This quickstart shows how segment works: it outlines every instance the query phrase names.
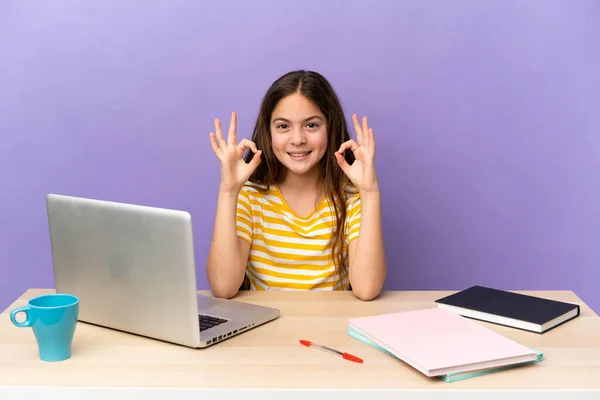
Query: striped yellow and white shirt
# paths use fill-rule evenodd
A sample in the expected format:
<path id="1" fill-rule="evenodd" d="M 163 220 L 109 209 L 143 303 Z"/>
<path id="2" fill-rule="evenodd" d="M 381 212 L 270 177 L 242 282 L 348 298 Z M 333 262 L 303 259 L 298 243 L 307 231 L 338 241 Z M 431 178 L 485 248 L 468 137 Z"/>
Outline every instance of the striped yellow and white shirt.
<path id="1" fill-rule="evenodd" d="M 341 282 L 332 257 L 332 241 L 335 224 L 335 211 L 328 199 L 323 199 L 312 214 L 305 218 L 299 217 L 286 202 L 277 185 L 271 186 L 268 192 L 263 194 L 256 185 L 248 182 L 242 189 L 238 198 L 236 219 L 237 235 L 251 244 L 246 271 L 251 290 L 287 289 L 292 290 L 347 290 L 348 280 Z M 359 193 L 354 189 L 347 189 L 346 220 L 344 226 L 344 250 L 347 254 L 349 242 L 358 237 L 361 217 L 361 207 Z"/>

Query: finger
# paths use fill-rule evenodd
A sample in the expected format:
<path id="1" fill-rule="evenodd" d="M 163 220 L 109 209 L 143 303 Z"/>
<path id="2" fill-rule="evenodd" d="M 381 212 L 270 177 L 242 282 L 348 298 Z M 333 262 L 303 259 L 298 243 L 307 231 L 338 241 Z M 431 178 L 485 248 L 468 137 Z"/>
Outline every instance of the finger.
<path id="1" fill-rule="evenodd" d="M 369 128 L 369 145 L 372 149 L 374 153 L 375 150 L 375 141 L 373 132 L 372 128 Z"/>
<path id="2" fill-rule="evenodd" d="M 362 146 L 363 140 L 363 132 L 358 120 L 358 116 L 354 113 L 352 117 L 355 133 L 356 131 L 356 136 L 358 144 Z"/>
<path id="3" fill-rule="evenodd" d="M 235 111 L 232 111 L 231 118 L 228 135 L 228 144 L 233 144 L 234 146 L 237 142 L 236 134 L 237 124 L 237 115 Z"/>
<path id="4" fill-rule="evenodd" d="M 220 159 L 222 152 L 222 150 L 220 149 L 218 144 L 214 133 L 210 131 L 209 136 L 210 140 L 212 149 L 215 155 Z"/>
<path id="5" fill-rule="evenodd" d="M 363 134 L 363 145 L 365 146 L 369 146 L 371 142 L 369 138 L 369 123 L 366 116 L 364 116 L 363 119 L 363 124 L 362 128 Z"/>
<path id="6" fill-rule="evenodd" d="M 238 145 L 238 147 L 244 151 L 248 148 L 249 148 L 255 153 L 257 153 L 258 150 L 256 144 L 252 141 L 248 139 L 244 138 L 245 139 L 242 139 Z"/>
<path id="7" fill-rule="evenodd" d="M 215 118 L 215 126 L 216 138 L 220 148 L 224 150 L 226 147 L 226 143 L 223 137 L 220 121 L 218 118 Z"/>
<path id="8" fill-rule="evenodd" d="M 339 153 L 343 155 L 343 153 L 346 149 L 350 149 L 353 152 L 357 150 L 359 146 L 358 145 L 355 141 L 351 139 L 341 144 L 340 148 L 337 153 Z"/>
<path id="9" fill-rule="evenodd" d="M 342 153 L 336 152 L 335 154 L 336 160 L 338 164 L 341 168 L 344 173 L 347 174 L 348 170 L 349 170 L 350 166 L 345 159 L 345 158 Z"/>
<path id="10" fill-rule="evenodd" d="M 253 157 L 249 163 L 250 167 L 251 165 L 252 170 L 256 169 L 256 167 L 260 164 L 262 151 L 258 150 L 253 156 Z"/>

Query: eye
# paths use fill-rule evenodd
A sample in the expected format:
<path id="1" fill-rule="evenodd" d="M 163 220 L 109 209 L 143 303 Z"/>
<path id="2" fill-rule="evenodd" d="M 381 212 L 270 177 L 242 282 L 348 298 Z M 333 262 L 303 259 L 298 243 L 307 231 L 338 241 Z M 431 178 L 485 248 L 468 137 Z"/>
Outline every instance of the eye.
<path id="1" fill-rule="evenodd" d="M 275 127 L 277 127 L 277 129 L 287 129 L 288 127 L 288 125 L 286 124 L 279 124 Z"/>
<path id="2" fill-rule="evenodd" d="M 306 125 L 311 129 L 317 128 L 319 125 L 320 124 L 313 122 L 311 122 Z"/>

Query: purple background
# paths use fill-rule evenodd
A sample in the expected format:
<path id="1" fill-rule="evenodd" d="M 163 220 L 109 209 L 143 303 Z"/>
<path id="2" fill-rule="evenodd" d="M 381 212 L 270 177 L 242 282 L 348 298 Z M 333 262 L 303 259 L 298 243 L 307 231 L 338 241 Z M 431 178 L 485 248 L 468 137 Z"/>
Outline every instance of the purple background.
<path id="1" fill-rule="evenodd" d="M 353 111 L 369 117 L 378 143 L 377 163 L 383 194 L 384 229 L 389 269 L 386 289 L 461 289 L 477 283 L 505 289 L 571 289 L 596 310 L 600 310 L 599 272 L 600 252 L 600 45 L 600 1 L 573 1 L 340 1 L 56 1 L 48 2 L 2 1 L 0 8 L 0 308 L 4 308 L 28 288 L 54 286 L 44 198 L 50 192 L 186 210 L 193 215 L 199 288 L 206 289 L 205 262 L 212 230 L 218 184 L 218 161 L 211 151 L 208 136 L 214 117 L 228 118 L 232 108 L 239 112 L 239 137 L 249 137 L 262 95 L 274 79 L 291 69 L 315 69 L 329 78 L 341 97 L 348 119 Z"/>

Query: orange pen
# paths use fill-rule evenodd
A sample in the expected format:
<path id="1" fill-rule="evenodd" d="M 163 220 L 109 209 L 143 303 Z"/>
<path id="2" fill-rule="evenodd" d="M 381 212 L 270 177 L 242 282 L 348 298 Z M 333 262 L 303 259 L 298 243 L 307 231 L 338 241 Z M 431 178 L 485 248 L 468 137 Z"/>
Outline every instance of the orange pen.
<path id="1" fill-rule="evenodd" d="M 313 343 L 307 340 L 300 340 L 300 343 L 308 347 L 311 347 L 340 356 L 345 359 L 355 362 L 359 363 L 363 363 L 362 359 L 358 357 L 345 352 L 342 352 L 325 346 Z"/>

